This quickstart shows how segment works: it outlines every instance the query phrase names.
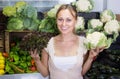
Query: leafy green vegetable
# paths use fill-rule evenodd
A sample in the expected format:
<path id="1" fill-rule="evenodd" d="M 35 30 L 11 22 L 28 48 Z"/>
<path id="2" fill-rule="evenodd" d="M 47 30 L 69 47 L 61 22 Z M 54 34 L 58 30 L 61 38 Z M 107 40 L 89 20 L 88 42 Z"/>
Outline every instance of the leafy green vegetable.
<path id="1" fill-rule="evenodd" d="M 16 8 L 17 12 L 17 14 L 23 13 L 22 12 L 24 9 L 25 5 L 27 5 L 27 3 L 23 1 L 18 1 L 20 2 L 16 2 L 14 6 Z"/>
<path id="2" fill-rule="evenodd" d="M 49 40 L 52 36 L 57 35 L 54 33 L 40 32 L 31 32 L 33 33 L 29 33 L 23 37 L 22 41 L 20 43 L 20 47 L 21 49 L 26 51 L 30 51 L 30 49 L 35 49 L 36 47 L 39 51 L 40 49 L 40 53 L 42 49 L 47 46 L 47 44 Z M 29 57 L 26 58 L 29 59 Z"/>
<path id="3" fill-rule="evenodd" d="M 16 16 L 16 8 L 12 6 L 6 6 L 3 8 L 3 12 L 2 13 L 6 16 L 11 17 L 12 16 Z"/>
<path id="4" fill-rule="evenodd" d="M 54 18 L 49 17 L 45 17 L 41 22 L 39 27 L 39 31 L 44 32 L 54 33 L 58 33 L 59 32 L 57 28 L 56 21 L 56 19 Z"/>
<path id="5" fill-rule="evenodd" d="M 23 24 L 23 23 L 22 19 L 18 18 L 10 18 L 7 25 L 7 29 L 10 30 L 23 30 L 24 29 Z"/>
<path id="6" fill-rule="evenodd" d="M 7 30 L 29 30 L 34 31 L 38 30 L 39 25 L 40 23 L 40 19 L 39 21 L 37 14 L 38 16 L 37 11 L 37 9 L 29 4 L 27 4 L 27 3 L 23 1 L 19 1 L 17 2 L 12 6 L 7 6 L 3 8 L 3 14 L 9 17 L 7 26 Z"/>
<path id="7" fill-rule="evenodd" d="M 55 18 L 56 16 L 57 11 L 62 4 L 56 4 L 54 7 L 47 12 L 47 16 L 53 18 L 51 17 Z"/>
<path id="8" fill-rule="evenodd" d="M 37 17 L 37 9 L 34 7 L 30 5 L 26 5 L 24 9 L 22 14 L 26 17 L 34 19 L 38 18 Z"/>

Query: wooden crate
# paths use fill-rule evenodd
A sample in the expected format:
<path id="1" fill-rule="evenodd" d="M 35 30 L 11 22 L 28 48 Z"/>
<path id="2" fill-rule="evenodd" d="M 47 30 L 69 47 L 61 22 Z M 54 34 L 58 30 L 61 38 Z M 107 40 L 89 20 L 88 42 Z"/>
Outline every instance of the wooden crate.
<path id="1" fill-rule="evenodd" d="M 3 52 L 4 50 L 4 33 L 0 33 L 0 52 Z"/>
<path id="2" fill-rule="evenodd" d="M 10 49 L 9 46 L 10 48 L 9 41 L 9 32 L 5 32 L 5 52 L 7 52 L 8 53 Z"/>
<path id="3" fill-rule="evenodd" d="M 11 40 L 15 38 L 16 37 L 20 38 L 20 39 L 24 38 L 22 37 L 28 33 L 33 32 L 31 31 L 5 31 L 5 52 L 8 52 L 9 54 L 10 50 L 10 44 Z"/>

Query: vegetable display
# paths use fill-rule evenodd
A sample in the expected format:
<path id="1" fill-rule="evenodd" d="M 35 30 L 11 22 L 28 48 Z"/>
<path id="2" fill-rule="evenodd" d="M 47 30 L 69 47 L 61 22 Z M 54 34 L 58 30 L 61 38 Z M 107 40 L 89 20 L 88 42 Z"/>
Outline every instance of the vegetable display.
<path id="1" fill-rule="evenodd" d="M 18 1 L 20 2 L 16 2 L 13 6 L 7 6 L 3 8 L 3 14 L 8 17 L 9 17 L 7 26 L 7 30 L 13 31 L 16 30 L 25 30 L 36 31 L 37 30 L 40 23 L 40 19 L 38 19 L 37 9 L 29 4 L 23 1 Z"/>
<path id="2" fill-rule="evenodd" d="M 104 23 L 102 20 L 103 17 L 100 17 L 100 19 L 92 19 L 88 21 L 88 28 L 84 30 L 86 30 L 86 38 L 87 42 L 86 40 L 85 45 L 88 49 L 88 50 L 93 49 L 97 47 L 106 47 L 106 49 L 110 47 L 113 42 L 115 42 L 117 37 L 118 37 L 120 30 L 120 24 L 114 17 L 114 21 L 112 18 L 108 20 L 106 20 Z M 104 12 L 102 13 L 100 14 L 102 15 L 107 15 L 105 14 L 104 13 Z M 105 19 L 109 19 L 108 18 L 107 16 L 105 17 L 103 18 Z M 108 10 L 105 10 L 105 12 L 109 12 Z M 111 15 L 115 16 L 115 14 L 113 14 Z M 101 35 L 102 33 L 102 37 Z M 110 18 L 110 15 L 109 16 Z"/>
<path id="3" fill-rule="evenodd" d="M 20 49 L 19 44 L 19 42 L 15 42 L 17 43 L 13 46 L 12 45 L 9 53 L 5 60 L 6 64 L 5 62 L 5 74 L 11 74 L 26 73 L 30 73 L 37 72 L 36 67 L 34 62 L 33 64 L 33 60 L 29 54 L 28 51 L 23 51 L 25 50 Z M 35 69 L 34 70 L 32 69 L 34 66 Z"/>
<path id="4" fill-rule="evenodd" d="M 22 37 L 20 41 L 18 43 L 16 39 L 10 46 L 10 52 L 8 53 L 4 52 L 3 51 L 2 56 L 0 52 L 0 75 L 7 74 L 13 74 L 26 73 L 30 73 L 37 72 L 34 60 L 31 58 L 28 51 L 32 50 L 37 48 L 39 50 L 38 52 L 40 56 L 41 54 L 41 50 L 46 47 L 48 42 L 51 37 L 57 35 L 59 32 L 57 28 L 56 19 L 56 13 L 61 4 L 56 5 L 51 8 L 51 9 L 44 13 L 42 13 L 44 18 L 40 19 L 38 19 L 38 16 L 36 8 L 29 4 L 23 1 L 21 1 L 16 3 L 12 6 L 7 6 L 3 8 L 3 14 L 8 17 L 7 30 L 12 31 L 18 31 L 30 30 L 30 32 Z M 86 39 L 84 44 L 88 50 L 93 49 L 97 47 L 101 47 L 105 46 L 106 47 L 105 50 L 107 50 L 111 45 L 111 44 L 115 42 L 117 37 L 118 37 L 120 30 L 120 22 L 116 20 L 116 17 L 114 13 L 110 10 L 104 10 L 104 11 L 100 13 L 100 18 L 98 19 L 91 19 L 87 21 L 89 22 L 85 22 L 85 18 L 81 16 L 78 16 L 77 21 L 75 28 L 75 32 L 78 34 L 81 33 L 85 33 L 85 35 Z M 115 74 L 119 75 L 120 70 L 119 66 L 120 60 L 120 51 L 117 51 L 117 53 L 114 51 L 105 51 L 106 54 L 109 58 L 102 56 L 104 57 L 101 57 L 104 61 L 97 62 L 97 61 L 94 63 L 89 71 L 86 75 L 91 79 L 109 79 L 110 76 Z M 78 13 L 83 13 L 85 12 L 86 14 L 91 11 L 94 7 L 94 2 L 91 0 L 77 0 L 71 4 L 69 5 L 72 5 L 77 9 Z M 115 67 L 104 64 L 106 59 L 110 59 L 115 65 Z M 87 25 L 87 27 L 84 26 Z M 106 63 L 109 64 L 109 63 L 110 62 Z"/>

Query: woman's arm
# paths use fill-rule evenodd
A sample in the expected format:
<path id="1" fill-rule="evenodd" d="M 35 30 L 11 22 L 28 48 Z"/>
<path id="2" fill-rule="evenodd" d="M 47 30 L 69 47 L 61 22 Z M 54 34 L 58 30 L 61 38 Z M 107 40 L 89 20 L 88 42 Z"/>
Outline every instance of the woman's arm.
<path id="1" fill-rule="evenodd" d="M 38 53 L 37 54 L 37 49 L 33 50 L 35 51 L 30 51 L 31 57 L 34 59 L 36 67 L 37 67 L 38 72 L 39 72 L 45 77 L 49 75 L 48 68 L 48 54 L 43 48 L 42 53 L 41 57 L 42 56 L 40 61 L 40 57 Z"/>
<path id="2" fill-rule="evenodd" d="M 85 60 L 83 64 L 82 75 L 85 75 L 90 68 L 94 59 L 99 53 L 103 51 L 104 47 L 100 48 L 98 48 L 90 50 L 88 53 L 88 54 L 85 55 L 84 60 Z"/>

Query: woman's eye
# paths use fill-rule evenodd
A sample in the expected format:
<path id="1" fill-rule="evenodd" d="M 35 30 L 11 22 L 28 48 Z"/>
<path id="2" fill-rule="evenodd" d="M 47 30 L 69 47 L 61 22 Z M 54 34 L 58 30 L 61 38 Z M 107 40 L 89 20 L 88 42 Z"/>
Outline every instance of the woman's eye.
<path id="1" fill-rule="evenodd" d="M 67 19 L 67 22 L 70 22 L 71 20 L 72 19 Z"/>
<path id="2" fill-rule="evenodd" d="M 62 21 L 64 19 L 58 19 L 58 21 Z"/>

